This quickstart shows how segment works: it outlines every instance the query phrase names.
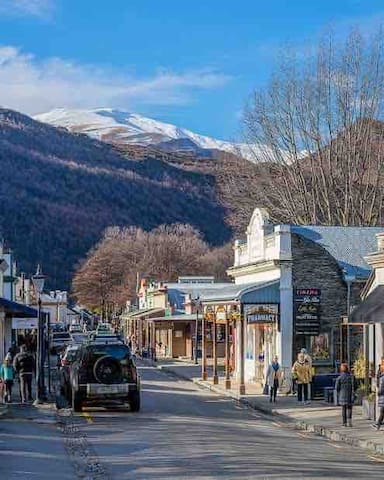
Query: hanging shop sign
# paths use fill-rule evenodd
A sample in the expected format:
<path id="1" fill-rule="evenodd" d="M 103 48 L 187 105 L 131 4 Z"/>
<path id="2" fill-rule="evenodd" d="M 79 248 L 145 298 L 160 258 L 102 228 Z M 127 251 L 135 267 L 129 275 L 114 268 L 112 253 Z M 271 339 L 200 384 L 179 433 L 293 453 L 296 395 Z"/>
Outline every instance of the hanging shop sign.
<path id="1" fill-rule="evenodd" d="M 218 306 L 216 310 L 216 323 L 219 324 L 226 324 L 227 314 L 226 307 L 224 306 Z"/>
<path id="2" fill-rule="evenodd" d="M 229 319 L 233 322 L 235 322 L 239 320 L 241 315 L 239 309 L 237 305 L 233 305 L 230 307 L 229 314 Z"/>
<path id="3" fill-rule="evenodd" d="M 213 322 L 214 320 L 215 314 L 214 309 L 210 306 L 206 306 L 204 310 L 204 317 L 206 321 Z"/>
<path id="4" fill-rule="evenodd" d="M 244 305 L 244 313 L 246 320 L 248 324 L 260 324 L 277 323 L 278 319 L 278 304 L 254 304 L 252 305 Z"/>
<path id="5" fill-rule="evenodd" d="M 320 329 L 321 292 L 319 289 L 311 288 L 303 289 L 295 289 L 294 305 L 295 307 L 295 331 L 297 335 L 306 335 L 315 336 L 319 335 Z"/>

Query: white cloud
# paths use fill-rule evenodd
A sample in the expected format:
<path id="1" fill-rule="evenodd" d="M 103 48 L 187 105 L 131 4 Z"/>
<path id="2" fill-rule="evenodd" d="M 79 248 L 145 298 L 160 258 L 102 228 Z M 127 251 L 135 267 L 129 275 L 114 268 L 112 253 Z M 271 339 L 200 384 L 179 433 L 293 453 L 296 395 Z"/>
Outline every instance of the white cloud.
<path id="1" fill-rule="evenodd" d="M 227 75 L 208 69 L 178 73 L 166 70 L 159 70 L 150 77 L 143 78 L 118 72 L 107 68 L 103 69 L 92 65 L 84 65 L 58 58 L 51 58 L 44 60 L 37 59 L 32 55 L 24 53 L 14 46 L 2 46 L 0 50 L 0 105 L 32 114 L 43 112 L 56 107 L 85 108 L 104 106 L 127 108 L 135 108 L 141 104 L 160 105 L 179 105 L 191 102 L 198 91 L 217 88 L 225 85 L 231 79 Z"/>
<path id="2" fill-rule="evenodd" d="M 9 16 L 18 15 L 28 15 L 40 17 L 45 17 L 49 16 L 52 12 L 54 7 L 54 0 L 0 0 L 0 15 L 5 15 Z"/>

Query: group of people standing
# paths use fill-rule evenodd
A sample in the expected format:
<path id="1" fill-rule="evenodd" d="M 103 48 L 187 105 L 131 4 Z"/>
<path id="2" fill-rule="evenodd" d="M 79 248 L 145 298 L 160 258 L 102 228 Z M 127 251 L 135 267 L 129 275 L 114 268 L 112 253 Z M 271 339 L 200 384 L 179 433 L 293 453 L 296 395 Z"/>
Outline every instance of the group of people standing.
<path id="1" fill-rule="evenodd" d="M 20 384 L 20 395 L 22 404 L 33 400 L 32 395 L 32 382 L 35 369 L 35 359 L 32 353 L 29 352 L 26 345 L 22 345 L 18 354 L 17 349 L 11 347 L 6 355 L 2 364 L 0 367 L 0 400 L 4 403 L 10 403 L 12 399 L 12 390 L 16 377 L 18 376 Z"/>
<path id="2" fill-rule="evenodd" d="M 334 395 L 335 403 L 341 407 L 342 427 L 352 427 L 352 417 L 353 405 L 355 401 L 355 381 L 354 377 L 350 371 L 348 364 L 342 363 L 340 366 L 340 373 L 335 382 Z M 305 349 L 302 349 L 298 355 L 291 369 L 292 379 L 291 391 L 294 393 L 297 388 L 297 401 L 307 406 L 310 402 L 310 387 L 312 380 L 312 360 Z M 276 402 L 277 393 L 281 386 L 284 376 L 283 371 L 278 361 L 278 357 L 274 356 L 272 361 L 268 366 L 266 378 L 266 385 L 268 386 L 270 402 Z M 379 416 L 377 422 L 373 423 L 373 428 L 379 430 L 384 423 L 384 358 L 383 356 L 377 374 L 377 386 L 376 390 L 379 410 Z"/>
<path id="3" fill-rule="evenodd" d="M 297 387 L 297 395 L 298 401 L 307 404 L 309 403 L 310 391 L 310 384 L 312 380 L 312 362 L 311 358 L 307 353 L 305 349 L 302 349 L 292 367 L 291 373 L 292 375 L 292 380 L 291 391 L 295 392 Z M 276 402 L 277 392 L 280 388 L 284 379 L 284 373 L 278 361 L 278 357 L 275 355 L 267 370 L 266 379 L 266 383 L 269 389 L 270 402 Z"/>

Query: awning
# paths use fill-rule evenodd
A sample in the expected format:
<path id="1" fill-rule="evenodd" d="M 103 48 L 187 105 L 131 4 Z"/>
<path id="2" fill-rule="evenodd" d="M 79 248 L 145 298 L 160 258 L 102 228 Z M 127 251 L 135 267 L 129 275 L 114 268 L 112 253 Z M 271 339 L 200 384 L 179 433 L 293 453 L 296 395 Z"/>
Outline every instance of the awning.
<path id="1" fill-rule="evenodd" d="M 159 317 L 150 318 L 151 321 L 156 322 L 174 322 L 191 321 L 195 321 L 196 319 L 197 314 L 196 313 L 192 314 L 182 314 L 181 312 L 181 314 Z M 199 316 L 199 319 L 201 319 L 202 314 L 200 312 Z"/>
<path id="2" fill-rule="evenodd" d="M 0 307 L 6 314 L 11 316 L 14 318 L 36 318 L 38 315 L 38 311 L 23 304 L 8 300 L 4 298 L 0 297 Z"/>
<path id="3" fill-rule="evenodd" d="M 358 307 L 354 309 L 350 316 L 350 322 L 355 323 L 384 323 L 384 285 L 378 285 L 364 300 Z"/>
<path id="4" fill-rule="evenodd" d="M 274 281 L 252 283 L 240 285 L 230 285 L 217 291 L 207 294 L 201 296 L 200 299 L 203 303 L 219 303 L 229 302 L 252 303 L 280 304 L 280 280 L 272 280 Z"/>
<path id="5" fill-rule="evenodd" d="M 139 310 L 132 312 L 127 313 L 122 315 L 121 318 L 125 320 L 142 318 L 151 317 L 154 315 L 161 314 L 159 313 L 164 313 L 165 309 L 163 308 L 153 308 L 149 309 L 145 309 Z"/>

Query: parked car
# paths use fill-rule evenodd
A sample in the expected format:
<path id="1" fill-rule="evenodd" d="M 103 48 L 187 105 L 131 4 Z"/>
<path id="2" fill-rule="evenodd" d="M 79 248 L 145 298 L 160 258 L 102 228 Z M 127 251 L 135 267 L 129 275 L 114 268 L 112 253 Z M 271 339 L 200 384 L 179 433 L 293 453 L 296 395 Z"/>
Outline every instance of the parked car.
<path id="1" fill-rule="evenodd" d="M 88 402 L 99 404 L 112 400 L 130 404 L 131 411 L 136 412 L 140 410 L 140 378 L 131 351 L 125 344 L 118 342 L 107 343 L 93 342 L 81 346 L 70 370 L 71 396 L 72 408 L 76 412 L 81 410 L 83 403 Z"/>
<path id="2" fill-rule="evenodd" d="M 99 333 L 95 332 L 91 337 L 91 340 L 95 342 L 102 343 L 124 343 L 122 339 L 119 335 L 112 333 Z"/>
<path id="3" fill-rule="evenodd" d="M 66 327 L 64 323 L 60 322 L 56 322 L 54 323 L 50 323 L 50 330 L 52 333 L 57 332 L 64 332 L 66 331 Z"/>
<path id="4" fill-rule="evenodd" d="M 70 333 L 82 333 L 83 331 L 82 326 L 78 324 L 72 324 L 74 325 L 70 325 L 69 330 Z"/>
<path id="5" fill-rule="evenodd" d="M 98 333 L 111 333 L 113 330 L 111 325 L 106 323 L 101 323 L 97 326 L 96 331 Z"/>
<path id="6" fill-rule="evenodd" d="M 72 340 L 70 334 L 67 332 L 53 332 L 51 336 L 50 349 L 51 353 L 56 353 L 64 348 L 69 344 L 70 344 Z"/>
<path id="7" fill-rule="evenodd" d="M 80 344 L 86 341 L 88 341 L 89 336 L 85 333 L 71 333 L 72 343 L 76 344 Z"/>
<path id="8" fill-rule="evenodd" d="M 60 383 L 60 393 L 67 398 L 69 398 L 71 394 L 70 373 L 70 369 L 76 357 L 77 353 L 80 348 L 81 344 L 72 344 L 67 346 L 63 355 L 60 361 L 59 375 Z"/>

